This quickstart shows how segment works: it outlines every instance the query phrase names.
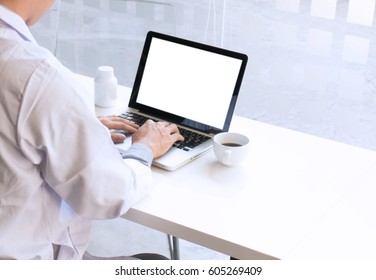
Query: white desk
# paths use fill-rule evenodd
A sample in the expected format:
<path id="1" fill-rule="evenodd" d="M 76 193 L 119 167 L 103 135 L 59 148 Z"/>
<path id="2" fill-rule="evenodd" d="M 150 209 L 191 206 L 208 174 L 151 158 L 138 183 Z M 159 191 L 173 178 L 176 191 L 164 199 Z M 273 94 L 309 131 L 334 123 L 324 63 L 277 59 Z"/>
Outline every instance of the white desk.
<path id="1" fill-rule="evenodd" d="M 367 173 L 360 181 L 355 184 L 353 188 L 340 199 L 329 213 L 320 220 L 315 228 L 314 228 L 288 253 L 287 257 L 297 259 L 326 259 L 343 260 L 352 259 L 361 260 L 365 259 L 372 260 L 376 259 L 376 243 L 375 239 L 376 233 L 376 205 L 375 201 L 376 195 L 376 169 L 374 168 Z"/>
<path id="2" fill-rule="evenodd" d="M 310 258 L 323 259 L 328 257 L 357 258 L 372 258 L 376 248 L 375 197 L 376 175 L 376 153 L 366 150 L 251 120 L 234 116 L 230 130 L 244 133 L 250 137 L 251 147 L 248 159 L 240 166 L 232 168 L 222 166 L 216 162 L 214 156 L 211 152 L 176 171 L 170 172 L 153 167 L 155 185 L 150 195 L 132 208 L 124 217 L 132 221 L 241 259 L 293 259 Z M 120 113 L 126 106 L 130 90 L 122 87 L 119 91 L 120 98 L 117 106 L 110 109 L 96 108 L 97 115 Z"/>

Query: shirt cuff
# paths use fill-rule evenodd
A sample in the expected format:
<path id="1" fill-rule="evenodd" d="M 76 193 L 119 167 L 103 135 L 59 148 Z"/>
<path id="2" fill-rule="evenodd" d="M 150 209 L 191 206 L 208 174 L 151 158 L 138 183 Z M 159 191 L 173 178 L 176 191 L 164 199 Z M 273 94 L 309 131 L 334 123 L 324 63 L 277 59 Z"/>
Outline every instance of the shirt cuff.
<path id="1" fill-rule="evenodd" d="M 153 154 L 150 148 L 143 144 L 137 143 L 131 145 L 129 149 L 122 154 L 123 159 L 134 159 L 149 167 L 151 166 L 153 159 Z"/>

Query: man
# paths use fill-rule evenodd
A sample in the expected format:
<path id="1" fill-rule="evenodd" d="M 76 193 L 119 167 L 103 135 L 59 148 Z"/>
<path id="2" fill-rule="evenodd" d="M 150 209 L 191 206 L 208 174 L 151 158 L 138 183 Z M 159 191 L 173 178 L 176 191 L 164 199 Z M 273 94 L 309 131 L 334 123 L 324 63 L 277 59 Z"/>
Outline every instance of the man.
<path id="1" fill-rule="evenodd" d="M 82 259 L 88 244 L 91 219 L 108 219 L 120 216 L 148 192 L 151 181 L 151 172 L 150 167 L 152 159 L 163 155 L 175 141 L 183 140 L 176 126 L 161 122 L 156 123 L 150 120 L 143 126 L 139 128 L 133 124 L 116 118 L 97 118 L 85 101 L 87 94 L 70 71 L 61 65 L 51 53 L 37 44 L 27 26 L 34 24 L 53 4 L 54 0 L 0 0 L 0 206 L 0 259 Z M 112 141 L 106 126 L 110 128 L 120 128 L 134 132 L 132 145 L 123 161 Z"/>

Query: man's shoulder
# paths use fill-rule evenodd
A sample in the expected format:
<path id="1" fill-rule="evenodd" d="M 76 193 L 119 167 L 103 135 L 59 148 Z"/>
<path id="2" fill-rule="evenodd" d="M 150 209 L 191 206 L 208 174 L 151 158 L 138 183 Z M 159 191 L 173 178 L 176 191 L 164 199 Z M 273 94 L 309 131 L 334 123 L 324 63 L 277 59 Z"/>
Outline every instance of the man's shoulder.
<path id="1" fill-rule="evenodd" d="M 16 67 L 17 70 L 35 69 L 45 58 L 45 54 L 40 50 L 38 46 L 30 42 L 25 42 L 25 43 L 0 37 L 0 52 L 1 54 L 0 59 L 1 67 Z"/>
<path id="2" fill-rule="evenodd" d="M 21 85 L 26 83 L 33 74 L 38 67 L 46 61 L 48 54 L 44 52 L 43 48 L 37 45 L 30 42 L 22 42 L 15 40 L 7 38 L 0 37 L 0 69 L 1 79 L 7 80 L 9 84 L 16 83 L 14 84 Z"/>

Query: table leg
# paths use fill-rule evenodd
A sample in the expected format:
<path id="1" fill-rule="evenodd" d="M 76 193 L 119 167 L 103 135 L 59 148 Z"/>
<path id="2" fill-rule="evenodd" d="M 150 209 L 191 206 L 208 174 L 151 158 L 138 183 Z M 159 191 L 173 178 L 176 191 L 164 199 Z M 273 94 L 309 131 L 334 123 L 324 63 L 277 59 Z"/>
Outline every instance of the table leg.
<path id="1" fill-rule="evenodd" d="M 173 260 L 179 260 L 180 258 L 179 244 L 179 240 L 178 238 L 174 236 L 168 235 L 169 243 L 171 258 Z"/>

